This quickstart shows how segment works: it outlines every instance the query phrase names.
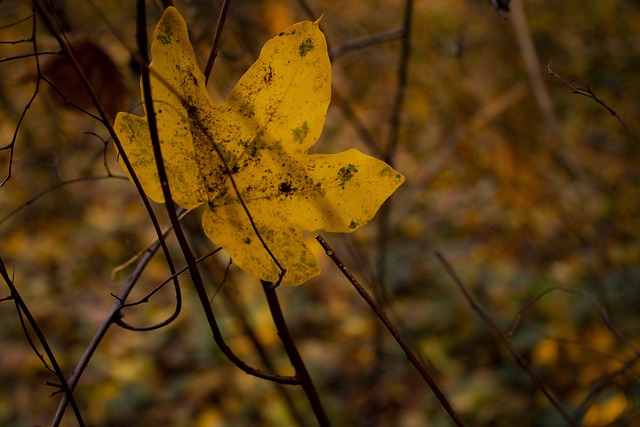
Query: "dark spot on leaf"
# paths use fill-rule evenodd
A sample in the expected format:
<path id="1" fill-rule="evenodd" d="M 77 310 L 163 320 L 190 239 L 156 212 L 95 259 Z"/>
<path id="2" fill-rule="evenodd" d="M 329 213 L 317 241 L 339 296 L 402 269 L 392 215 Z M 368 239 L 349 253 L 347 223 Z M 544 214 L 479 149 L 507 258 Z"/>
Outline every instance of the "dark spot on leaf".
<path id="1" fill-rule="evenodd" d="M 288 194 L 297 190 L 297 188 L 292 186 L 292 182 L 283 182 L 279 184 L 278 189 L 279 192 L 284 194 Z"/>
<path id="2" fill-rule="evenodd" d="M 339 170 L 338 177 L 338 178 L 343 184 L 350 180 L 353 176 L 358 171 L 355 165 L 351 164 L 350 163 L 347 167 L 343 167 Z"/>
<path id="3" fill-rule="evenodd" d="M 274 73 L 273 69 L 269 64 L 269 66 L 263 78 L 264 83 L 267 84 L 271 83 L 273 79 L 274 75 Z"/>
<path id="4" fill-rule="evenodd" d="M 194 86 L 197 86 L 198 82 L 197 78 L 195 76 L 192 72 L 188 72 L 188 78 Z"/>
<path id="5" fill-rule="evenodd" d="M 250 244 L 251 243 L 251 239 L 247 237 L 247 238 L 244 239 L 244 243 L 246 244 Z"/>
<path id="6" fill-rule="evenodd" d="M 308 38 L 300 44 L 299 48 L 299 52 L 300 56 L 304 57 L 310 51 L 314 48 L 313 41 L 310 39 L 312 38 Z"/>
<path id="7" fill-rule="evenodd" d="M 357 223 L 353 221 L 351 221 L 349 225 L 349 229 L 353 229 L 352 230 L 358 227 L 358 223 Z"/>

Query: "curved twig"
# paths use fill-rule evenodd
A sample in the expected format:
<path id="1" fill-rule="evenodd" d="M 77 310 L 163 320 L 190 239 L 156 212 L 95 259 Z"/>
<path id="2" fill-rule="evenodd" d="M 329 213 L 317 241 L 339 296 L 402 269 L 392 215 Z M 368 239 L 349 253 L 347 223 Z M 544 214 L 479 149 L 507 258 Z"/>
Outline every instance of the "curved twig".
<path id="1" fill-rule="evenodd" d="M 173 313 L 165 320 L 150 326 L 143 326 L 143 327 L 131 325 L 123 321 L 121 315 L 115 319 L 115 323 L 125 329 L 135 331 L 149 331 L 161 328 L 169 324 L 179 316 L 182 304 L 182 299 L 179 286 L 176 289 L 176 305 Z M 175 284 L 175 280 L 179 275 L 188 270 L 188 265 L 179 270 L 157 286 L 143 298 L 135 302 L 123 304 L 123 308 L 131 307 L 146 303 L 150 300 L 150 298 L 167 284 L 173 281 Z M 202 261 L 219 252 L 223 248 L 219 247 L 196 260 L 196 264 Z M 113 296 L 117 298 L 114 294 Z"/>

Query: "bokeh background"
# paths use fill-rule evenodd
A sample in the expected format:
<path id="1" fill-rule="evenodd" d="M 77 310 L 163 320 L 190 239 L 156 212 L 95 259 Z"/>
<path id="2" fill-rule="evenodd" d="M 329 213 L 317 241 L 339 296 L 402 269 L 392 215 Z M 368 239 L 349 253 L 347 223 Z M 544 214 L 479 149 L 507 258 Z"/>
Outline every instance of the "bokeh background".
<path id="1" fill-rule="evenodd" d="M 506 20 L 485 0 L 414 1 L 410 13 L 409 50 L 403 67 L 405 1 L 233 0 L 208 89 L 219 102 L 257 56 L 264 42 L 294 22 L 319 17 L 333 53 L 333 97 L 324 133 L 314 152 L 336 152 L 352 147 L 388 161 L 408 179 L 371 224 L 351 235 L 325 235 L 354 274 L 374 294 L 431 371 L 464 421 L 473 426 L 561 426 L 562 418 L 465 299 L 434 254 L 440 250 L 476 299 L 548 386 L 563 408 L 585 426 L 640 426 L 639 352 L 640 320 L 640 149 L 638 114 L 640 87 L 640 4 L 633 0 L 561 1 L 513 0 Z M 103 125 L 80 110 L 95 111 L 41 19 L 34 20 L 30 1 L 5 0 L 0 5 L 0 179 L 11 176 L 0 189 L 0 255 L 66 373 L 70 374 L 133 268 L 112 272 L 155 239 L 140 197 L 117 164 L 117 155 Z M 263 426 L 316 425 L 303 392 L 295 387 L 282 388 L 244 374 L 224 358 L 216 348 L 187 274 L 180 277 L 186 306 L 179 318 L 167 327 L 147 333 L 110 328 L 75 392 L 86 421 L 91 426 Z M 309 245 L 317 251 L 324 272 L 301 287 L 279 289 L 286 317 L 334 426 L 447 426 L 453 424 L 396 344 L 309 234 Z M 61 24 L 88 70 L 107 112 L 140 111 L 137 71 L 131 56 L 135 45 L 135 10 L 132 1 L 53 1 Z M 246 361 L 264 367 L 255 340 L 281 374 L 292 373 L 275 331 L 259 283 L 228 264 L 229 258 L 222 252 L 200 263 L 227 343 Z M 60 398 L 44 381 L 56 381 L 30 348 L 12 301 L 0 301 L 0 425 L 10 427 L 49 425 Z M 187 21 L 200 62 L 205 66 L 221 1 L 175 1 Z M 150 326 L 173 312 L 175 297 L 169 286 L 145 304 L 125 309 L 126 322 Z M 170 275 L 163 257 L 154 257 L 129 301 L 141 298 Z M 201 230 L 198 210 L 184 220 L 194 251 L 201 256 L 214 249 Z M 618 114 L 614 116 L 595 100 L 575 94 L 558 76 L 592 93 Z M 159 2 L 148 2 L 150 32 L 161 13 Z M 167 237 L 179 268 L 184 264 L 174 239 Z M 403 102 L 397 110 L 398 82 L 405 78 Z M 168 220 L 163 206 L 154 205 L 162 224 Z M 70 410 L 62 425 L 77 425 Z M 2 282 L 0 299 L 10 295 Z"/>

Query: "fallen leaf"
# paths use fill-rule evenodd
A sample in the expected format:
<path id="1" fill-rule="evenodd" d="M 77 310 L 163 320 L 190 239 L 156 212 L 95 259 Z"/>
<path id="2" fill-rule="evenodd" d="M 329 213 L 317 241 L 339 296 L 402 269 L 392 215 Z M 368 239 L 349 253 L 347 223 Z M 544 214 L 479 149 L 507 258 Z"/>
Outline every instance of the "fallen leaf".
<path id="1" fill-rule="evenodd" d="M 280 279 L 281 271 L 274 259 L 286 270 L 281 284 L 297 285 L 320 273 L 317 261 L 303 241 L 302 231 L 352 232 L 370 221 L 381 205 L 404 180 L 403 176 L 385 163 L 353 149 L 338 154 L 308 154 L 308 150 L 320 136 L 330 100 L 331 71 L 325 39 L 316 22 L 303 22 L 293 25 L 265 44 L 258 59 L 230 92 L 222 105 L 215 104 L 207 94 L 204 77 L 198 67 L 184 21 L 176 8 L 166 9 L 155 30 L 152 46 L 151 80 L 153 99 L 162 151 L 173 199 L 185 209 L 207 204 L 203 219 L 204 231 L 213 242 L 225 248 L 239 267 L 255 277 L 274 282 Z M 164 201 L 155 165 L 146 118 L 119 112 L 115 127 L 124 149 L 148 196 L 156 202 Z"/>

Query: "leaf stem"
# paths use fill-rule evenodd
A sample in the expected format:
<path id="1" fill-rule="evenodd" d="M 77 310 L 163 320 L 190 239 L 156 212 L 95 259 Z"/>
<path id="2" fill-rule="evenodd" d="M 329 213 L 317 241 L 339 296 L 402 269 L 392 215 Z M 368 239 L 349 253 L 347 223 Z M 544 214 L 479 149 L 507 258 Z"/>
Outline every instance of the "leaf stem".
<path id="1" fill-rule="evenodd" d="M 320 426 L 331 426 L 330 421 L 319 398 L 317 391 L 309 374 L 286 323 L 278 298 L 276 289 L 271 282 L 261 281 L 272 316 L 280 338 L 292 364 L 295 369 L 296 375 L 300 380 L 300 384 L 305 392 L 318 422 Z"/>
<path id="2" fill-rule="evenodd" d="M 444 394 L 440 389 L 433 377 L 428 373 L 427 369 L 423 366 L 404 339 L 391 322 L 384 311 L 378 306 L 374 300 L 352 274 L 339 257 L 335 253 L 332 248 L 328 243 L 321 235 L 317 235 L 316 239 L 324 249 L 326 253 L 343 274 L 349 281 L 360 295 L 364 299 L 394 338 L 406 355 L 408 359 L 420 374 L 429 386 L 440 403 L 458 427 L 464 426 L 463 422 L 451 405 Z"/>

